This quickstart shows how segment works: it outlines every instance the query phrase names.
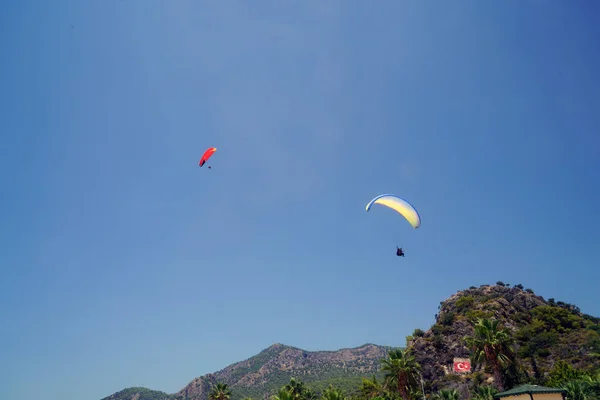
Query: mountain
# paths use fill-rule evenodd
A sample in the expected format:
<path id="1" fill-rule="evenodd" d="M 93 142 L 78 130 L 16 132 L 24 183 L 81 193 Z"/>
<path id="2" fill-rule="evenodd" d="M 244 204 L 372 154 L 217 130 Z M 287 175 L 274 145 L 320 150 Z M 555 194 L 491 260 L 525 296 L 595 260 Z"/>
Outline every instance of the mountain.
<path id="1" fill-rule="evenodd" d="M 501 327 L 506 329 L 514 341 L 516 368 L 511 372 L 514 383 L 531 383 L 541 385 L 556 384 L 557 369 L 568 367 L 591 373 L 600 371 L 600 319 L 583 313 L 574 305 L 550 298 L 547 300 L 521 285 L 511 286 L 498 281 L 495 285 L 483 285 L 459 291 L 440 303 L 434 324 L 426 331 L 417 328 L 406 340 L 406 346 L 413 349 L 415 358 L 420 363 L 425 392 L 432 393 L 444 388 L 457 389 L 462 398 L 469 398 L 469 392 L 478 386 L 493 383 L 492 369 L 484 365 L 474 365 L 470 373 L 453 374 L 453 358 L 469 358 L 471 354 L 463 338 L 474 334 L 473 323 L 479 318 L 490 318 L 499 321 Z M 211 385 L 219 382 L 228 384 L 232 392 L 231 400 L 240 400 L 246 397 L 262 400 L 265 396 L 274 394 L 294 377 L 300 380 L 318 393 L 331 384 L 350 393 L 355 392 L 361 384 L 361 378 L 382 377 L 380 359 L 386 357 L 390 347 L 367 344 L 359 347 L 334 351 L 308 351 L 281 344 L 274 344 L 253 357 L 231 365 L 217 372 L 196 378 L 176 394 L 167 394 L 142 388 L 128 388 L 102 400 L 207 400 Z"/>
<path id="2" fill-rule="evenodd" d="M 316 391 L 320 391 L 331 383 L 339 387 L 349 389 L 356 387 L 361 383 L 361 377 L 378 374 L 380 359 L 385 357 L 389 348 L 372 344 L 368 344 L 355 348 L 343 349 L 335 351 L 317 351 L 311 352 L 281 344 L 274 344 L 250 359 L 236 363 L 220 371 L 197 378 L 175 395 L 175 400 L 207 400 L 211 385 L 218 382 L 222 382 L 228 384 L 232 390 L 232 399 L 240 399 L 246 397 L 257 399 L 263 398 L 267 395 L 273 395 L 293 377 L 298 378 Z"/>
<path id="3" fill-rule="evenodd" d="M 174 395 L 170 395 L 160 391 L 151 390 L 146 388 L 140 387 L 131 387 L 115 393 L 110 396 L 104 398 L 103 400 L 174 400 Z"/>
<path id="4" fill-rule="evenodd" d="M 368 344 L 359 347 L 342 349 L 335 351 L 307 351 L 294 347 L 281 344 L 275 344 L 248 359 L 231 365 L 219 371 L 196 378 L 177 393 L 169 395 L 161 392 L 140 388 L 128 388 L 101 400 L 207 400 L 209 391 L 212 384 L 219 382 L 228 384 L 232 391 L 232 400 L 238 400 L 248 397 L 261 400 L 267 395 L 273 395 L 293 377 L 300 379 L 309 387 L 319 392 L 330 384 L 349 390 L 352 390 L 360 385 L 362 377 L 381 376 L 379 371 L 380 359 L 385 357 L 390 347 Z"/>
<path id="5" fill-rule="evenodd" d="M 435 324 L 425 332 L 417 329 L 407 340 L 407 346 L 412 346 L 416 359 L 421 365 L 426 391 L 433 392 L 443 388 L 457 388 L 464 397 L 475 386 L 483 382 L 493 382 L 491 370 L 477 366 L 470 374 L 452 374 L 454 358 L 470 358 L 470 353 L 463 340 L 465 336 L 474 335 L 473 322 L 478 318 L 491 318 L 500 322 L 501 327 L 506 328 L 515 341 L 515 349 L 517 370 L 513 371 L 516 382 L 545 384 L 557 362 L 561 360 L 581 371 L 592 372 L 600 369 L 600 319 L 583 313 L 574 305 L 553 299 L 545 299 L 519 284 L 511 287 L 501 281 L 494 285 L 484 285 L 460 291 L 440 303 Z"/>

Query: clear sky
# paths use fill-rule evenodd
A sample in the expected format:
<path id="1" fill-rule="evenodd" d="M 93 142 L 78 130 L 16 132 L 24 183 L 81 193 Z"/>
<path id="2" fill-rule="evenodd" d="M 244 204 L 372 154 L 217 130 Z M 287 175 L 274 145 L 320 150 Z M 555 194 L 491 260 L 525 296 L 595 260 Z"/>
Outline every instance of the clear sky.
<path id="1" fill-rule="evenodd" d="M 0 175 L 0 320 L 0 398 L 19 400 L 99 399 L 126 387 L 140 385 L 172 393 L 194 378 L 244 359 L 277 342 L 312 350 L 335 349 L 371 343 L 401 346 L 416 327 L 429 329 L 440 302 L 460 289 L 503 281 L 532 288 L 538 294 L 578 305 L 583 312 L 599 316 L 597 247 L 600 237 L 600 31 L 597 2 L 513 0 L 509 1 L 299 1 L 93 0 L 89 1 L 5 0 L 0 6 Z M 394 193 L 411 201 L 421 213 L 422 225 L 417 231 L 393 211 L 379 206 L 365 213 L 365 204 L 379 193 Z M 201 155 L 210 145 L 219 148 L 206 169 L 196 166 Z M 406 258 L 395 257 L 396 244 L 406 249 Z"/>

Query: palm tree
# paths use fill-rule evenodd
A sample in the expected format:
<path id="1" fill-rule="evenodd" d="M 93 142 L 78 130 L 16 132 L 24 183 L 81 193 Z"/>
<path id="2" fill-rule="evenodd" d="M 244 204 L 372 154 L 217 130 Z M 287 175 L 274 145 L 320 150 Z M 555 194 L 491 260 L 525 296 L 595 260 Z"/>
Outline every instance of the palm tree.
<path id="1" fill-rule="evenodd" d="M 229 400 L 231 396 L 231 391 L 228 387 L 228 385 L 220 382 L 217 383 L 217 384 L 212 387 L 209 393 L 209 399 L 212 400 Z"/>
<path id="2" fill-rule="evenodd" d="M 486 362 L 493 368 L 495 383 L 501 392 L 504 388 L 503 369 L 511 363 L 514 354 L 513 343 L 513 339 L 507 330 L 501 328 L 497 320 L 483 318 L 479 318 L 474 325 L 474 335 L 465 337 L 466 344 L 471 350 L 474 363 Z"/>
<path id="3" fill-rule="evenodd" d="M 373 399 L 383 395 L 383 388 L 381 384 L 377 380 L 376 376 L 373 375 L 372 379 L 362 378 L 362 384 L 359 390 L 361 396 L 367 399 Z"/>
<path id="4" fill-rule="evenodd" d="M 334 388 L 330 383 L 329 387 L 324 390 L 322 395 L 321 398 L 323 400 L 346 400 L 347 398 L 345 394 L 341 389 L 337 388 Z"/>
<path id="5" fill-rule="evenodd" d="M 585 381 L 581 379 L 572 380 L 565 383 L 561 388 L 566 390 L 566 397 L 570 400 L 587 400 L 596 399 L 592 395 L 589 384 Z"/>
<path id="6" fill-rule="evenodd" d="M 459 400 L 459 395 L 457 390 L 455 389 L 442 389 L 432 395 L 432 400 Z"/>
<path id="7" fill-rule="evenodd" d="M 304 383 L 300 380 L 292 377 L 289 383 L 284 386 L 284 389 L 291 393 L 292 397 L 296 400 L 317 400 L 318 396 L 311 389 L 306 387 Z"/>
<path id="8" fill-rule="evenodd" d="M 306 389 L 303 382 L 293 377 L 292 376 L 289 383 L 284 386 L 285 389 L 292 394 L 293 398 L 297 399 L 298 400 L 302 398 L 304 394 Z"/>
<path id="9" fill-rule="evenodd" d="M 494 400 L 494 395 L 499 392 L 494 388 L 495 387 L 485 385 L 487 386 L 476 386 L 473 390 L 473 400 Z"/>
<path id="10" fill-rule="evenodd" d="M 418 374 L 420 369 L 420 365 L 412 354 L 412 347 L 404 349 L 395 349 L 388 352 L 388 359 L 381 359 L 382 365 L 381 370 L 386 372 L 385 377 L 385 383 L 389 390 L 396 389 L 403 399 L 407 400 L 411 389 L 418 386 Z"/>
<path id="11" fill-rule="evenodd" d="M 414 387 L 413 389 L 412 387 L 409 393 L 409 397 L 410 399 L 419 400 L 425 400 L 426 398 L 424 393 L 421 389 L 421 388 Z"/>
<path id="12" fill-rule="evenodd" d="M 589 391 L 599 399 L 600 399 L 600 372 L 597 372 L 596 375 L 586 375 L 583 379 L 584 382 L 588 385 Z"/>
<path id="13" fill-rule="evenodd" d="M 294 397 L 293 393 L 284 387 L 279 390 L 278 394 L 271 397 L 271 400 L 295 400 Z"/>
<path id="14" fill-rule="evenodd" d="M 306 388 L 302 397 L 303 400 L 318 400 L 319 397 L 318 396 L 312 389 L 308 388 Z"/>

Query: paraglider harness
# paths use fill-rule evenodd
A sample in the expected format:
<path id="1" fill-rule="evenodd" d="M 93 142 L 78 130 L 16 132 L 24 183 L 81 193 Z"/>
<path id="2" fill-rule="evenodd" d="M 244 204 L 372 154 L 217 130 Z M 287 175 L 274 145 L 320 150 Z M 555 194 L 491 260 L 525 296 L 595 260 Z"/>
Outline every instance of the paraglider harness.
<path id="1" fill-rule="evenodd" d="M 396 255 L 399 256 L 400 256 L 404 257 L 405 255 L 402 249 L 402 248 L 397 247 L 397 250 Z"/>

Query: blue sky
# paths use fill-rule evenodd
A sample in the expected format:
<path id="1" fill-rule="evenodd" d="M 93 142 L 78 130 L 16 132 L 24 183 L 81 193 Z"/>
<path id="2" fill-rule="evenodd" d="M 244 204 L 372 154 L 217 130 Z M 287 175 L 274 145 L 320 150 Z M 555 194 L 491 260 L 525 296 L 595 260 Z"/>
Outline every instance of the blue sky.
<path id="1" fill-rule="evenodd" d="M 576 304 L 586 313 L 600 315 L 597 289 L 600 276 L 593 248 L 600 240 L 600 92 L 597 5 L 590 2 L 503 1 L 420 2 L 304 1 L 42 1 L 12 0 L 0 5 L 0 42 L 4 59 L 0 65 L 1 197 L 0 307 L 2 352 L 0 397 L 14 400 L 47 399 L 99 399 L 126 387 L 139 385 L 175 393 L 195 377 L 244 359 L 277 342 L 314 350 L 357 346 L 368 342 L 400 346 L 415 327 L 429 328 L 440 302 L 458 290 L 499 280 L 532 288 L 539 294 Z M 366 202 L 379 193 L 395 193 L 414 203 L 423 218 L 417 231 L 390 210 L 378 206 L 365 213 Z M 203 150 L 216 145 L 210 169 L 196 166 Z M 394 257 L 396 244 L 405 247 L 406 258 Z"/>

